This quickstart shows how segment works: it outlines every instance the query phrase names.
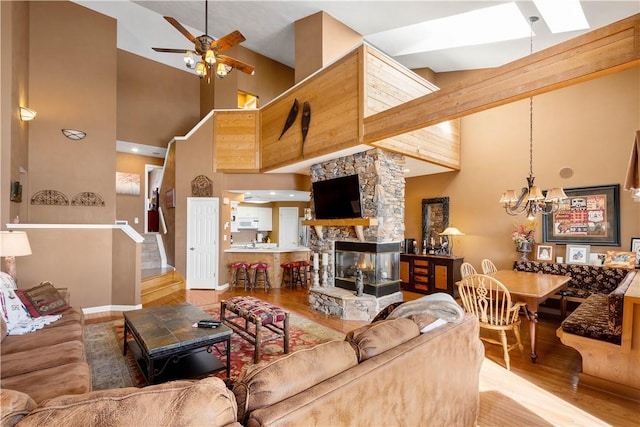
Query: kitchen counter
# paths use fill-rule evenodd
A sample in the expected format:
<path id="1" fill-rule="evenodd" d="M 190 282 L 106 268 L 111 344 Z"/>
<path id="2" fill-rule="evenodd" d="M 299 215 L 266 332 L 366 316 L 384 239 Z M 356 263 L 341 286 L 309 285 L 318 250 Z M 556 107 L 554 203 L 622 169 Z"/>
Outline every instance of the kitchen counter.
<path id="1" fill-rule="evenodd" d="M 282 268 L 279 266 L 284 263 L 299 261 L 310 261 L 311 250 L 306 247 L 261 247 L 259 246 L 255 248 L 251 247 L 233 247 L 225 250 L 227 266 L 230 269 L 231 264 L 238 262 L 244 262 L 252 264 L 261 262 L 269 264 L 268 274 L 270 283 L 272 288 L 280 288 L 282 280 Z M 253 269 L 249 272 L 253 276 Z M 229 276 L 232 277 L 231 270 Z"/>

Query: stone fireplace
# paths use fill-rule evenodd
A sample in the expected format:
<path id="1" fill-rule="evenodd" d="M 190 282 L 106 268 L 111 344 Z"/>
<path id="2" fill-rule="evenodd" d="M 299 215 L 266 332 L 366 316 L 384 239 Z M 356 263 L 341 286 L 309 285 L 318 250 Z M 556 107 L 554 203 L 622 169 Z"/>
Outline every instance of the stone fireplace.
<path id="1" fill-rule="evenodd" d="M 404 159 L 402 155 L 379 149 L 372 150 L 313 165 L 310 170 L 312 182 L 354 174 L 358 174 L 360 181 L 363 217 L 371 220 L 370 225 L 358 228 L 354 220 L 352 225 L 349 220 L 327 221 L 311 233 L 310 248 L 314 254 L 326 254 L 327 264 L 313 271 L 314 286 L 309 290 L 309 304 L 314 309 L 350 320 L 370 320 L 382 309 L 391 303 L 402 300 L 399 276 L 399 261 L 400 243 L 404 238 L 404 198 L 405 192 Z M 355 296 L 355 272 L 358 268 L 363 272 L 364 292 L 362 296 Z"/>

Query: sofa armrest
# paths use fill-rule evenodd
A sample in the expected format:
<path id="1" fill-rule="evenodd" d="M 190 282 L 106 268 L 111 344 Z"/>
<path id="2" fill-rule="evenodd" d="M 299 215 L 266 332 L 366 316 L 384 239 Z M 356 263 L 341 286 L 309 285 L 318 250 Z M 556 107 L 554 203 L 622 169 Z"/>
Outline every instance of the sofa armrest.
<path id="1" fill-rule="evenodd" d="M 618 335 L 622 335 L 623 312 L 624 302 L 624 296 L 635 277 L 637 271 L 629 271 L 629 272 L 617 288 L 608 295 L 608 321 L 609 329 L 612 334 Z"/>

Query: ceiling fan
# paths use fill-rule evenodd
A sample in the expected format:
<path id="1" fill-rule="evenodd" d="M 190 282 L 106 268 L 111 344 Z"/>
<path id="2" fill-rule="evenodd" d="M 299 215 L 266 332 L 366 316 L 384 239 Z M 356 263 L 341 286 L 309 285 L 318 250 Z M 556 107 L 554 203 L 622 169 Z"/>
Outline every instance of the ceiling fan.
<path id="1" fill-rule="evenodd" d="M 237 30 L 216 40 L 208 34 L 208 1 L 205 1 L 205 34 L 195 37 L 174 18 L 167 16 L 163 17 L 167 21 L 195 45 L 193 49 L 152 48 L 156 52 L 179 53 L 185 54 L 184 60 L 187 67 L 191 69 L 195 68 L 196 74 L 201 78 L 206 76 L 210 78 L 213 73 L 219 78 L 223 78 L 235 68 L 245 73 L 252 75 L 254 74 L 254 67 L 230 57 L 220 53 L 246 40 L 245 37 Z M 200 56 L 202 60 L 196 64 L 193 56 L 194 54 Z"/>

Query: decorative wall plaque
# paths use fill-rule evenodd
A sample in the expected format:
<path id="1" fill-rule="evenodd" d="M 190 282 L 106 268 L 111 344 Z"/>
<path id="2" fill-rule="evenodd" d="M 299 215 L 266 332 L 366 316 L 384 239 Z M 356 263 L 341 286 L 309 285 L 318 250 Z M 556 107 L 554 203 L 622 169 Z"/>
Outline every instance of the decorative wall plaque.
<path id="1" fill-rule="evenodd" d="M 93 192 L 82 192 L 77 194 L 72 198 L 71 205 L 76 206 L 82 206 L 105 207 L 105 202 L 101 195 Z"/>
<path id="2" fill-rule="evenodd" d="M 213 181 L 208 178 L 207 176 L 203 175 L 199 175 L 191 182 L 192 196 L 197 197 L 213 197 Z"/>
<path id="3" fill-rule="evenodd" d="M 69 205 L 69 201 L 67 196 L 63 193 L 59 191 L 55 190 L 42 190 L 37 192 L 32 196 L 31 201 L 31 205 L 44 205 L 65 206 Z"/>

